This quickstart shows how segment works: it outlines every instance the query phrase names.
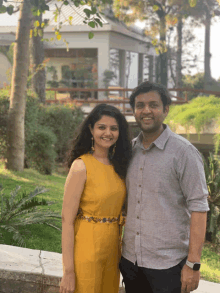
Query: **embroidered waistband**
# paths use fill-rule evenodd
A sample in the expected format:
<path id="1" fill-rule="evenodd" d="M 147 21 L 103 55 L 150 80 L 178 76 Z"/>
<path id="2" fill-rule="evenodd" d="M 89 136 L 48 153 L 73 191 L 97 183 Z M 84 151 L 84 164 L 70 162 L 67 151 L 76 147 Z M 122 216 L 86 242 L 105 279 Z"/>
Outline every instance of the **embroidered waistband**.
<path id="1" fill-rule="evenodd" d="M 92 217 L 84 215 L 81 209 L 79 209 L 76 217 L 77 219 L 81 219 L 85 220 L 89 222 L 100 223 L 112 223 L 119 222 L 120 220 L 120 216 L 118 217 L 107 217 L 101 218 L 94 216 L 90 216 Z"/>

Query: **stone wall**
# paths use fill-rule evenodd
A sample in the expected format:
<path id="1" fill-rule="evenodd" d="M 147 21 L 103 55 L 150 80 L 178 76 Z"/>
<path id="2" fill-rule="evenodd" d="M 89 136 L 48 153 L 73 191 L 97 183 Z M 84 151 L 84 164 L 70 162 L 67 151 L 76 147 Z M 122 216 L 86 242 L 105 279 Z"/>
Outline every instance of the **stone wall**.
<path id="1" fill-rule="evenodd" d="M 59 293 L 59 285 L 62 275 L 62 255 L 58 253 L 49 252 L 45 251 L 28 249 L 14 246 L 0 245 L 0 293 Z M 120 293 L 124 292 L 124 288 L 120 288 Z"/>

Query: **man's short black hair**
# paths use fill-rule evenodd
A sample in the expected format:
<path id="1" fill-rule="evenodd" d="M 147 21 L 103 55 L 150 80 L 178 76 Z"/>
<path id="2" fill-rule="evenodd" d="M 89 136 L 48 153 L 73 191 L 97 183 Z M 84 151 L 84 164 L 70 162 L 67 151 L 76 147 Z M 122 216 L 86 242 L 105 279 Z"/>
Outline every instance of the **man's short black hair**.
<path id="1" fill-rule="evenodd" d="M 130 97 L 130 104 L 133 110 L 134 110 L 135 106 L 135 99 L 139 94 L 146 93 L 153 91 L 157 92 L 160 96 L 163 104 L 164 109 L 166 108 L 164 107 L 171 104 L 171 100 L 170 95 L 166 87 L 161 84 L 159 84 L 152 82 L 146 81 L 144 82 L 143 82 L 134 89 Z"/>

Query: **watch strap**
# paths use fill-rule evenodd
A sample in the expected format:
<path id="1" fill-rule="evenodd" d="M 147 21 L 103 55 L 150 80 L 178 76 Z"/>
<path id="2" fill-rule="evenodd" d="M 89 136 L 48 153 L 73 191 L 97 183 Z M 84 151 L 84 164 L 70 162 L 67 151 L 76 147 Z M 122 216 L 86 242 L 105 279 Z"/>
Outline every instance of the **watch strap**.
<path id="1" fill-rule="evenodd" d="M 192 269 L 193 270 L 198 271 L 200 268 L 201 264 L 198 262 L 193 263 L 187 260 L 186 261 L 186 265 Z"/>

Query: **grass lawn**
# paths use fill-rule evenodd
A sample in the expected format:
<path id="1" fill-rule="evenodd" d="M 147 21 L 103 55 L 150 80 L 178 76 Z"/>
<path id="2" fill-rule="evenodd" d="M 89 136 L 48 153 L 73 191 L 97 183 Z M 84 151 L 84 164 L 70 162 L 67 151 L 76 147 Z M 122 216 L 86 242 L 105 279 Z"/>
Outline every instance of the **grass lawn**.
<path id="1" fill-rule="evenodd" d="M 21 190 L 25 190 L 27 192 L 33 191 L 36 186 L 43 186 L 49 190 L 47 193 L 40 195 L 49 201 L 55 202 L 49 208 L 55 212 L 61 213 L 62 205 L 63 191 L 66 175 L 59 174 L 49 175 L 40 175 L 37 171 L 30 169 L 26 169 L 22 172 L 12 172 L 4 169 L 4 165 L 0 163 L 0 185 L 3 185 L 5 195 L 9 195 L 12 190 L 18 185 L 21 186 Z M 24 234 L 27 248 L 57 252 L 61 253 L 61 233 L 53 228 L 43 225 L 36 225 L 36 224 L 28 227 L 29 232 Z M 205 243 L 202 256 L 201 278 L 208 281 L 220 283 L 220 254 L 215 253 L 213 246 L 209 243 Z M 9 237 L 4 243 L 10 245 L 10 238 Z"/>

